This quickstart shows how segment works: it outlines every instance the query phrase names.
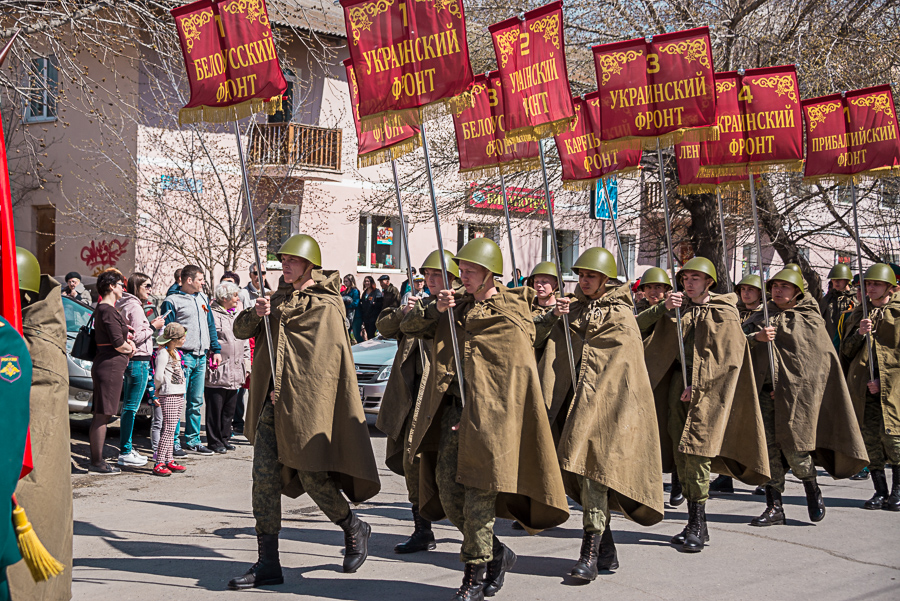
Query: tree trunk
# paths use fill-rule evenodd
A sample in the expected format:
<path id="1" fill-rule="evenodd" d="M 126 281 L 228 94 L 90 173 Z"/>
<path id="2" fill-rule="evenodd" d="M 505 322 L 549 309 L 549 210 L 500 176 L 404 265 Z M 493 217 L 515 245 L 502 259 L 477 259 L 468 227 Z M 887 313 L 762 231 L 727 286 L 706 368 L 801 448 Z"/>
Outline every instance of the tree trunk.
<path id="1" fill-rule="evenodd" d="M 690 240 L 696 256 L 704 257 L 713 262 L 718 276 L 716 287 L 712 290 L 717 293 L 727 293 L 731 291 L 732 284 L 726 262 L 728 258 L 723 255 L 722 236 L 719 225 L 718 207 L 715 194 L 702 194 L 700 195 L 686 195 L 681 197 L 682 203 L 689 212 L 691 219 L 688 229 Z"/>

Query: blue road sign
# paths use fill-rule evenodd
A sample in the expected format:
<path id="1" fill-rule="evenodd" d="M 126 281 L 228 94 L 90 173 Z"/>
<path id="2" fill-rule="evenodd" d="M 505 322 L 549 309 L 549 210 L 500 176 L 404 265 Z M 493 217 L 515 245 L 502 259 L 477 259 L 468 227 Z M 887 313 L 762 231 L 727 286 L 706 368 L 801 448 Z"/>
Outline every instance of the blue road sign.
<path id="1" fill-rule="evenodd" d="M 618 188 L 616 179 L 611 178 L 606 180 L 606 193 L 604 193 L 601 185 L 602 180 L 598 180 L 594 192 L 594 219 L 617 219 L 618 215 Z M 607 201 L 607 195 L 612 204 L 611 216 Z"/>

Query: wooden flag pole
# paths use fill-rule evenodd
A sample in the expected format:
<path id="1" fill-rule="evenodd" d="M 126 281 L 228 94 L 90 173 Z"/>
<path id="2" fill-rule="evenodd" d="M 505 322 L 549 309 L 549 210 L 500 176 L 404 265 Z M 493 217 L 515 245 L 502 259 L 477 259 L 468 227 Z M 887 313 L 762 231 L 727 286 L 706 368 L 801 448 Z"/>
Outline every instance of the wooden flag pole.
<path id="1" fill-rule="evenodd" d="M 755 189 L 754 175 L 751 171 L 749 175 L 752 213 L 756 240 L 757 261 L 762 291 L 762 303 L 764 319 L 764 327 L 769 327 L 769 319 L 766 296 L 766 279 L 763 270 L 763 264 L 761 250 L 761 240 Z M 767 345 L 772 382 L 776 382 L 776 374 L 774 356 L 773 343 L 768 340 Z"/>
<path id="2" fill-rule="evenodd" d="M 451 284 L 447 270 L 446 259 L 440 225 L 436 195 L 430 161 L 425 124 L 423 123 L 420 128 L 431 200 L 439 253 L 441 261 L 441 268 L 444 285 L 446 290 L 452 290 Z M 450 331 L 456 371 L 456 375 L 459 381 L 460 397 L 463 407 L 465 407 L 465 390 L 462 363 L 460 358 L 455 325 L 455 319 L 453 307 L 448 307 L 448 315 L 450 323 Z"/>
<path id="3" fill-rule="evenodd" d="M 668 204 L 664 170 L 662 150 L 657 137 L 657 147 L 658 167 L 662 202 L 664 207 L 667 246 L 669 266 L 673 285 L 673 290 L 677 290 L 677 284 L 674 255 L 671 230 L 670 213 Z M 680 307 L 676 307 L 676 322 L 677 334 L 684 388 L 688 388 L 689 384 L 686 365 L 685 352 L 681 319 L 681 312 Z"/>
<path id="4" fill-rule="evenodd" d="M 519 287 L 518 273 L 513 245 L 513 237 L 511 228 L 511 224 L 508 205 L 508 197 L 507 190 L 503 173 L 501 170 L 500 179 L 503 201 L 503 205 L 509 241 L 513 278 L 515 287 Z"/>
<path id="5" fill-rule="evenodd" d="M 869 319 L 866 298 L 865 280 L 862 263 L 861 247 L 858 218 L 857 209 L 857 193 L 855 183 L 851 180 L 850 184 L 852 208 L 853 213 L 858 266 L 860 278 L 860 288 L 862 292 L 860 296 L 863 315 L 863 319 Z M 874 380 L 874 364 L 871 340 L 871 334 L 866 334 L 866 341 L 868 357 L 868 364 L 870 380 Z"/>
<path id="6" fill-rule="evenodd" d="M 717 188 L 716 192 L 718 212 L 720 231 L 721 231 L 723 254 L 723 264 L 727 267 L 727 248 L 725 228 L 723 205 L 722 203 L 721 194 Z M 729 292 L 733 292 L 733 284 L 730 273 L 725 286 Z"/>
<path id="7" fill-rule="evenodd" d="M 545 192 L 554 259 L 556 263 L 558 284 L 560 295 L 564 294 L 563 272 L 559 253 L 559 249 L 554 221 L 553 208 L 550 199 L 550 194 L 549 183 L 546 169 L 545 156 L 543 146 L 543 140 L 538 140 L 541 167 Z M 569 326 L 568 314 L 563 313 L 562 316 L 564 333 L 566 342 L 573 389 L 577 386 L 577 375 L 575 367 L 574 354 Z"/>

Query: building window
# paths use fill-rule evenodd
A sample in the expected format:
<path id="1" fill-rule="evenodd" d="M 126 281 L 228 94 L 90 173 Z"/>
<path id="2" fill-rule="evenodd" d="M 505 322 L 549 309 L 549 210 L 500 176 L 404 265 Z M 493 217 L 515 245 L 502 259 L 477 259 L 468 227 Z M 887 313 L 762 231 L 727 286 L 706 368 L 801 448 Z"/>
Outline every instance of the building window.
<path id="1" fill-rule="evenodd" d="M 278 262 L 277 251 L 290 237 L 299 232 L 299 207 L 294 205 L 283 205 L 273 204 L 268 207 L 266 231 L 267 247 L 267 261 Z M 273 269 L 280 268 L 280 262 L 277 267 L 273 265 Z"/>
<path id="2" fill-rule="evenodd" d="M 493 240 L 499 244 L 498 240 L 499 234 L 499 228 L 487 225 L 463 222 L 458 223 L 457 238 L 457 251 L 459 251 L 465 244 L 474 239 L 486 237 Z"/>
<path id="3" fill-rule="evenodd" d="M 572 266 L 579 256 L 579 235 L 578 231 L 565 230 L 557 230 L 557 237 L 558 251 L 564 277 L 574 278 L 575 274 L 572 270 Z M 551 231 L 544 229 L 542 239 L 542 261 L 554 261 L 555 257 L 551 251 L 552 247 L 552 242 Z"/>
<path id="4" fill-rule="evenodd" d="M 798 252 L 800 256 L 804 258 L 807 262 L 809 262 L 810 256 L 810 249 L 807 247 L 798 247 Z"/>
<path id="5" fill-rule="evenodd" d="M 836 204 L 848 206 L 852 205 L 852 199 L 850 186 L 838 186 L 835 193 L 835 200 Z"/>
<path id="6" fill-rule="evenodd" d="M 366 269 L 377 269 L 400 270 L 407 268 L 404 253 L 402 249 L 402 227 L 398 217 L 389 216 L 365 215 L 360 217 L 359 228 L 357 266 Z"/>
<path id="7" fill-rule="evenodd" d="M 883 256 L 883 261 L 886 263 L 893 264 L 895 265 L 900 264 L 900 254 L 896 253 L 885 253 Z"/>
<path id="8" fill-rule="evenodd" d="M 626 277 L 634 278 L 637 248 L 635 235 L 622 235 L 620 237 L 623 249 L 623 253 L 617 253 L 616 262 L 619 279 L 624 281 Z M 622 254 L 624 254 L 626 262 L 625 266 L 622 265 Z"/>
<path id="9" fill-rule="evenodd" d="M 25 122 L 36 122 L 51 121 L 57 119 L 58 75 L 58 63 L 54 56 L 32 59 L 28 74 L 28 99 L 25 105 Z"/>
<path id="10" fill-rule="evenodd" d="M 757 257 L 755 244 L 744 244 L 743 249 L 742 274 L 745 276 L 752 273 L 755 274 L 759 273 Z"/>

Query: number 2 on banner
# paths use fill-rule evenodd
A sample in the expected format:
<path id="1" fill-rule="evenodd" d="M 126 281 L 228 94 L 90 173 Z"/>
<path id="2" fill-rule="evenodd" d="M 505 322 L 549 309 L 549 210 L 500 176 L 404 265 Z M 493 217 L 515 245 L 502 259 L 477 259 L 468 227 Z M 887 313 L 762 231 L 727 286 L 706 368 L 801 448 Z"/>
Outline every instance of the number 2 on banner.
<path id="1" fill-rule="evenodd" d="M 405 3 L 401 1 L 398 6 L 398 7 L 402 14 L 402 21 L 403 27 L 408 27 L 407 7 Z"/>
<path id="2" fill-rule="evenodd" d="M 529 47 L 530 43 L 530 36 L 527 32 L 523 32 L 519 35 L 522 41 L 521 44 L 521 53 L 520 51 L 521 56 L 529 55 L 530 51 Z"/>
<path id="3" fill-rule="evenodd" d="M 738 98 L 739 101 L 743 101 L 749 104 L 753 102 L 753 96 L 748 85 L 744 85 L 739 93 Z"/>

